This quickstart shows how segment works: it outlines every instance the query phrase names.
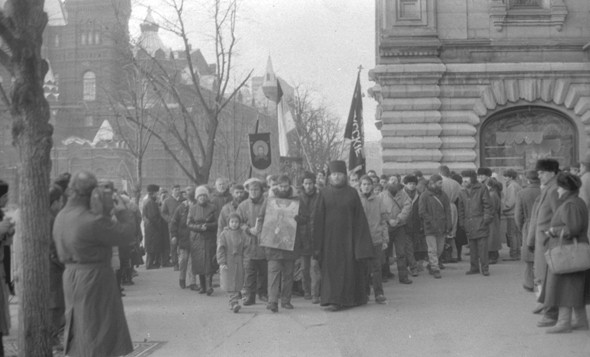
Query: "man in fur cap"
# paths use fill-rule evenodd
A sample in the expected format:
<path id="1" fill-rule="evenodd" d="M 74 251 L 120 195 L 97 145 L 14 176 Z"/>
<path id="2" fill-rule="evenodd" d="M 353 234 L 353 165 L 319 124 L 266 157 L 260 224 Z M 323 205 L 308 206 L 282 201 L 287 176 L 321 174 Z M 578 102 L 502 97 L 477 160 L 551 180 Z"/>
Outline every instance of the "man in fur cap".
<path id="1" fill-rule="evenodd" d="M 541 159 L 537 161 L 535 169 L 537 171 L 541 185 L 541 193 L 532 208 L 531 221 L 529 227 L 531 228 L 528 233 L 527 244 L 529 251 L 534 252 L 534 281 L 536 286 L 540 286 L 545 279 L 547 264 L 544 256 L 545 248 L 545 242 L 548 238 L 545 233 L 549 229 L 551 220 L 558 206 L 558 198 L 556 176 L 559 171 L 559 163 L 553 159 Z M 557 320 L 557 307 L 552 307 L 544 309 L 544 315 L 542 320 L 538 324 L 539 327 L 544 327 L 556 325 Z M 537 308 L 535 312 L 540 310 Z"/>

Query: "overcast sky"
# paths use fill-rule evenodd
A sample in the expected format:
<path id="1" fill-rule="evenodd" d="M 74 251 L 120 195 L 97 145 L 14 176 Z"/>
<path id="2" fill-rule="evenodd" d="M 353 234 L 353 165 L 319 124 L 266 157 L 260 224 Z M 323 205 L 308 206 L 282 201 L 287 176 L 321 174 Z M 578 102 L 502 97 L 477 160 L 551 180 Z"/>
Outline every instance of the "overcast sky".
<path id="1" fill-rule="evenodd" d="M 325 98 L 327 104 L 345 123 L 348 113 L 359 64 L 364 67 L 361 73 L 361 84 L 364 94 L 374 83 L 368 81 L 368 70 L 375 66 L 375 10 L 373 1 L 361 0 L 242 0 L 239 15 L 237 34 L 239 42 L 235 74 L 243 74 L 253 68 L 255 75 L 263 75 L 266 67 L 267 57 L 271 56 L 275 73 L 293 85 L 301 84 L 319 93 Z M 189 0 L 187 12 L 192 15 L 187 20 L 191 30 L 191 41 L 194 48 L 200 48 L 209 63 L 214 61 L 213 45 L 208 34 L 212 34 L 212 22 L 207 14 L 210 0 Z M 146 6 L 151 6 L 155 12 L 165 14 L 167 10 L 166 0 L 138 0 L 135 5 L 130 26 L 132 34 L 139 33 L 139 22 L 145 18 Z M 381 137 L 374 125 L 375 101 L 367 95 L 363 99 L 365 134 L 368 140 L 377 140 Z M 180 50 L 181 44 L 175 37 L 161 30 L 161 36 L 169 47 Z"/>

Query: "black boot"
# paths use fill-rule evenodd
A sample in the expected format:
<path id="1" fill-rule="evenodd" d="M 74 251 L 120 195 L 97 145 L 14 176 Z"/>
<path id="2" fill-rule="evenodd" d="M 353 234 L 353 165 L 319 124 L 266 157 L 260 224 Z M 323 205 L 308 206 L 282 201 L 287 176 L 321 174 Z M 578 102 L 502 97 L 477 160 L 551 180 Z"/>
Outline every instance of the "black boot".
<path id="1" fill-rule="evenodd" d="M 206 287 L 206 276 L 204 275 L 199 275 L 200 288 L 199 292 L 200 294 L 204 294 L 207 292 Z"/>
<path id="2" fill-rule="evenodd" d="M 212 275 L 207 275 L 206 278 L 207 287 L 206 294 L 209 296 L 211 296 L 214 290 L 213 291 L 212 282 Z"/>

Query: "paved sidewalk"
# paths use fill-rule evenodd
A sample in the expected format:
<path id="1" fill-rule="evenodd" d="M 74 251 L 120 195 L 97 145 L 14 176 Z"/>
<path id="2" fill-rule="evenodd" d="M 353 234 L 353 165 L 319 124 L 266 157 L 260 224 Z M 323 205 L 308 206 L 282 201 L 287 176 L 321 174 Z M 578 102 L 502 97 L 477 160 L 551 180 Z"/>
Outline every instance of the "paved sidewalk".
<path id="1" fill-rule="evenodd" d="M 294 311 L 281 309 L 275 314 L 268 311 L 263 303 L 244 308 L 237 314 L 230 312 L 224 295 L 218 288 L 211 297 L 186 290 L 179 289 L 177 275 L 172 269 L 141 271 L 135 285 L 127 288 L 124 304 L 133 339 L 140 340 L 168 341 L 153 356 L 425 356 L 558 356 L 590 357 L 590 331 L 580 331 L 562 335 L 549 335 L 535 325 L 540 316 L 531 314 L 532 308 L 536 305 L 534 295 L 523 290 L 521 282 L 522 262 L 501 262 L 490 267 L 491 276 L 465 276 L 469 262 L 448 264 L 440 280 L 435 280 L 425 272 L 415 279 L 413 285 L 402 285 L 392 281 L 385 284 L 385 294 L 389 300 L 387 305 L 378 305 L 372 300 L 365 306 L 334 313 L 328 312 L 300 297 L 293 298 Z"/>

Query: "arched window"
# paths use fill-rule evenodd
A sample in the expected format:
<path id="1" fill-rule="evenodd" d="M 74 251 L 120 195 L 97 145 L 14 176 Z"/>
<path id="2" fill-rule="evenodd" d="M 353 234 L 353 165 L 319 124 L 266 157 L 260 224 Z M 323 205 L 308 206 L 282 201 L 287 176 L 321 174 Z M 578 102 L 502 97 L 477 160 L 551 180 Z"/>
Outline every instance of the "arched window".
<path id="1" fill-rule="evenodd" d="M 84 73 L 83 78 L 83 100 L 86 101 L 92 101 L 96 100 L 96 78 L 95 73 L 91 71 L 88 71 Z"/>
<path id="2" fill-rule="evenodd" d="M 550 157 L 558 160 L 561 166 L 569 166 L 576 162 L 577 154 L 577 131 L 571 119 L 559 111 L 548 108 L 531 106 L 526 106 L 502 111 L 494 114 L 485 122 L 481 130 L 480 150 L 481 155 L 480 160 L 481 166 L 489 167 L 498 172 L 511 168 L 518 170 L 526 170 L 533 169 L 538 159 Z"/>

